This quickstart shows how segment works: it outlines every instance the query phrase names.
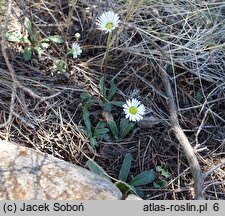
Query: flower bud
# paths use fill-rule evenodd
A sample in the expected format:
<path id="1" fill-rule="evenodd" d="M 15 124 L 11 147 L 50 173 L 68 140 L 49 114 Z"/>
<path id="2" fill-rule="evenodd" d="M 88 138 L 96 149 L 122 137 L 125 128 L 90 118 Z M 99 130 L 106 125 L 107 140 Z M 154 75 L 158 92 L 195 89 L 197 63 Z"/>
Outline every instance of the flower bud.
<path id="1" fill-rule="evenodd" d="M 79 40 L 81 36 L 80 33 L 77 32 L 75 35 L 76 40 Z"/>

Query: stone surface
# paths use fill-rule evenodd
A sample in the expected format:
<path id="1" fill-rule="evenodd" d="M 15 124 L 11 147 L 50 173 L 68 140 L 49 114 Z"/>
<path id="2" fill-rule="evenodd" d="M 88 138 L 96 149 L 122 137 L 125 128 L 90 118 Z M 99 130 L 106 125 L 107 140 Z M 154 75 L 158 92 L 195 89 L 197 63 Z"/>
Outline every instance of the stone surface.
<path id="1" fill-rule="evenodd" d="M 36 151 L 35 150 L 0 140 L 0 200 L 4 199 L 15 200 L 29 200 L 33 199 L 56 200 L 76 200 L 80 199 L 87 200 L 116 200 L 121 199 L 122 196 L 120 191 L 109 181 L 85 169 L 43 153 Z"/>
<path id="2" fill-rule="evenodd" d="M 125 200 L 144 200 L 139 197 L 133 194 L 129 194 L 126 198 Z"/>

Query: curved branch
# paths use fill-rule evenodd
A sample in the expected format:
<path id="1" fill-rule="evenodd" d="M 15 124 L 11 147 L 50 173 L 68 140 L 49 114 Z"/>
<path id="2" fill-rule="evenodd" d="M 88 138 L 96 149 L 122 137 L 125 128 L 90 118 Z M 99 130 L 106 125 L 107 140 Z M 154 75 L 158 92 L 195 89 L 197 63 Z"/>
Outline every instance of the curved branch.
<path id="1" fill-rule="evenodd" d="M 168 104 L 170 115 L 171 126 L 174 132 L 176 137 L 183 149 L 191 170 L 193 176 L 194 182 L 195 199 L 204 199 L 203 193 L 204 183 L 203 173 L 201 171 L 200 166 L 198 160 L 190 143 L 187 137 L 184 133 L 179 123 L 177 114 L 177 110 L 172 90 L 170 82 L 170 79 L 167 73 L 162 69 L 161 68 L 161 73 L 162 79 L 168 98 Z"/>
<path id="2" fill-rule="evenodd" d="M 0 128 L 3 128 L 7 126 L 11 121 L 13 114 L 15 103 L 16 91 L 17 87 L 16 83 L 16 79 L 14 71 L 9 61 L 8 57 L 6 53 L 5 42 L 5 33 L 6 33 L 9 20 L 9 17 L 11 13 L 12 2 L 13 1 L 9 0 L 8 3 L 5 20 L 3 25 L 1 37 L 2 38 L 1 42 L 1 46 L 2 52 L 4 58 L 10 74 L 12 78 L 13 81 L 12 86 L 11 100 L 10 104 L 9 113 L 8 119 L 2 124 L 0 124 Z"/>

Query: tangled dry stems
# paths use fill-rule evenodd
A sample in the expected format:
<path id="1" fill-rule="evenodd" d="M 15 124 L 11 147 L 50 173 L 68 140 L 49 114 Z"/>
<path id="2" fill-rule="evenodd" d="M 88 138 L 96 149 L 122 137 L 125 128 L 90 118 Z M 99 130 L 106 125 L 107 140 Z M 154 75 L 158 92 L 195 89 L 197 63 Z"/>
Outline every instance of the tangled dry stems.
<path id="1" fill-rule="evenodd" d="M 12 11 L 6 30 L 12 30 L 17 26 L 24 30 L 23 17 L 27 15 L 31 18 L 36 30 L 40 31 L 42 35 L 60 34 L 66 39 L 66 43 L 61 46 L 53 45 L 39 60 L 36 55 L 28 64 L 22 59 L 21 46 L 8 43 L 2 44 L 3 51 L 0 55 L 1 62 L 0 77 L 0 138 L 17 142 L 31 147 L 85 167 L 88 158 L 92 158 L 100 165 L 114 178 L 118 177 L 119 171 L 124 155 L 130 151 L 134 159 L 130 176 L 135 175 L 146 169 L 151 169 L 161 164 L 166 165 L 171 173 L 167 189 L 155 189 L 151 186 L 143 188 L 146 195 L 145 199 L 193 199 L 193 183 L 191 171 L 182 149 L 170 129 L 171 125 L 167 100 L 168 96 L 165 92 L 160 71 L 161 66 L 166 64 L 166 71 L 169 76 L 178 112 L 179 122 L 189 140 L 197 156 L 202 172 L 205 172 L 204 194 L 207 199 L 224 199 L 224 181 L 225 175 L 223 158 L 225 147 L 224 139 L 225 129 L 225 94 L 224 90 L 225 74 L 224 44 L 225 40 L 224 31 L 225 5 L 223 1 L 196 2 L 182 1 L 132 1 L 119 1 L 112 3 L 111 8 L 119 13 L 124 22 L 113 37 L 113 45 L 109 53 L 109 60 L 107 70 L 107 82 L 114 80 L 118 86 L 116 98 L 124 100 L 128 97 L 135 96 L 145 104 L 147 108 L 146 121 L 139 124 L 130 136 L 120 143 L 99 141 L 101 146 L 97 151 L 93 150 L 83 132 L 84 125 L 82 121 L 82 105 L 79 97 L 81 92 L 87 92 L 100 98 L 98 86 L 99 79 L 102 75 L 100 68 L 105 49 L 107 37 L 96 29 L 94 21 L 101 12 L 108 9 L 105 2 L 83 1 L 61 1 L 49 1 L 39 0 L 31 2 L 23 0 L 13 2 Z M 80 43 L 84 52 L 78 61 L 65 57 L 66 50 L 74 40 L 75 32 L 80 32 L 82 36 Z M 64 59 L 68 65 L 68 74 L 53 77 L 49 74 L 56 59 Z M 101 117 L 101 111 L 97 109 L 91 112 L 93 121 L 99 121 L 93 116 Z M 120 110 L 114 110 L 115 118 L 119 119 L 122 115 Z M 7 63 L 4 53 L 4 45 L 9 62 Z M 9 66 L 13 67 L 11 72 Z"/>

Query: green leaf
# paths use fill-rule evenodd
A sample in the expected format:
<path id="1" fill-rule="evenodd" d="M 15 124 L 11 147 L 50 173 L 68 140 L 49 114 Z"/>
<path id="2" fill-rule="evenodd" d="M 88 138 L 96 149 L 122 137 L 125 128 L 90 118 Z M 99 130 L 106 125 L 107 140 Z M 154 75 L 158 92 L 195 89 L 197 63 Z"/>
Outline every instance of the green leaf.
<path id="1" fill-rule="evenodd" d="M 91 99 L 85 103 L 84 108 L 88 109 L 89 108 L 97 103 L 98 102 L 94 99 Z"/>
<path id="2" fill-rule="evenodd" d="M 153 186 L 155 189 L 166 188 L 168 183 L 168 182 L 164 180 L 161 180 L 157 182 L 153 182 Z"/>
<path id="3" fill-rule="evenodd" d="M 34 46 L 34 51 L 40 56 L 43 51 L 40 46 L 36 46 L 35 48 Z"/>
<path id="4" fill-rule="evenodd" d="M 93 148 L 100 146 L 99 145 L 96 140 L 94 136 L 93 138 L 91 135 L 90 139 L 90 143 Z"/>
<path id="5" fill-rule="evenodd" d="M 104 134 L 102 138 L 103 138 L 104 141 L 109 142 L 111 140 L 109 134 L 107 133 L 105 134 Z"/>
<path id="6" fill-rule="evenodd" d="M 106 90 L 104 77 L 103 76 L 100 80 L 99 84 L 101 95 L 104 97 L 102 98 L 106 98 Z"/>
<path id="7" fill-rule="evenodd" d="M 128 133 L 133 129 L 134 124 L 131 123 L 129 124 L 121 130 L 120 136 L 121 138 L 125 138 Z"/>
<path id="8" fill-rule="evenodd" d="M 156 189 L 160 189 L 161 187 L 158 183 L 154 182 L 153 183 L 153 187 Z"/>
<path id="9" fill-rule="evenodd" d="M 53 42 L 59 44 L 65 43 L 64 42 L 64 40 L 62 36 L 58 35 L 51 35 L 53 36 L 49 36 L 48 39 Z"/>
<path id="10" fill-rule="evenodd" d="M 145 194 L 142 188 L 141 187 L 137 187 L 135 188 L 138 195 L 142 198 L 144 198 Z"/>
<path id="11" fill-rule="evenodd" d="M 65 61 L 63 60 L 59 60 L 61 59 L 57 60 L 56 59 L 55 64 L 57 68 L 60 72 L 65 73 L 67 70 L 67 65 Z"/>
<path id="12" fill-rule="evenodd" d="M 31 43 L 31 42 L 27 37 L 23 36 L 21 38 L 21 42 L 26 43 L 30 45 Z"/>
<path id="13" fill-rule="evenodd" d="M 15 32 L 16 33 L 11 33 L 7 32 L 5 35 L 6 40 L 10 42 L 20 42 L 21 40 L 21 35 Z"/>
<path id="14" fill-rule="evenodd" d="M 160 174 L 167 178 L 170 176 L 169 172 L 167 168 L 168 167 L 162 166 L 157 166 L 156 169 L 156 171 L 162 173 Z"/>
<path id="15" fill-rule="evenodd" d="M 32 23 L 29 18 L 26 17 L 25 19 L 25 23 L 24 23 L 27 29 L 30 34 L 32 33 Z"/>
<path id="16" fill-rule="evenodd" d="M 199 92 L 198 90 L 195 96 L 196 100 L 200 103 L 203 102 L 204 98 L 203 94 L 202 93 L 200 89 Z"/>
<path id="17" fill-rule="evenodd" d="M 154 181 L 155 177 L 155 172 L 152 170 L 148 170 L 150 171 L 144 171 L 139 174 L 132 179 L 128 184 L 133 185 L 131 186 L 136 186 L 145 185 L 150 183 Z"/>
<path id="18" fill-rule="evenodd" d="M 111 104 L 107 102 L 104 102 L 103 105 L 103 111 L 106 112 L 111 112 L 112 108 Z"/>
<path id="19" fill-rule="evenodd" d="M 120 123 L 120 129 L 122 129 L 126 127 L 128 123 L 129 123 L 127 119 L 123 118 L 121 118 Z"/>
<path id="20" fill-rule="evenodd" d="M 45 42 L 43 42 L 42 44 L 41 42 L 41 48 L 44 49 L 42 48 L 46 49 L 50 48 L 50 44 Z"/>
<path id="21" fill-rule="evenodd" d="M 119 180 L 126 182 L 130 169 L 131 166 L 132 156 L 129 152 L 128 154 L 126 154 L 124 159 L 123 162 L 122 166 L 120 170 L 119 176 Z"/>
<path id="22" fill-rule="evenodd" d="M 111 104 L 119 107 L 124 107 L 122 106 L 126 103 L 125 102 L 121 101 L 110 101 Z"/>
<path id="23" fill-rule="evenodd" d="M 104 169 L 92 160 L 88 160 L 87 163 L 88 168 L 94 173 L 103 177 L 109 180 L 110 182 L 111 180 L 108 176 Z"/>
<path id="24" fill-rule="evenodd" d="M 31 44 L 35 44 L 37 40 L 37 35 L 36 37 L 37 34 L 32 33 L 28 36 L 30 36 L 29 39 L 29 40 Z"/>
<path id="25" fill-rule="evenodd" d="M 157 183 L 162 187 L 160 188 L 166 188 L 168 184 L 169 183 L 165 180 L 162 180 Z"/>
<path id="26" fill-rule="evenodd" d="M 108 101 L 109 99 L 110 101 L 115 94 L 117 89 L 116 83 L 115 85 L 114 81 L 112 81 L 110 87 L 109 93 L 107 97 Z"/>
<path id="27" fill-rule="evenodd" d="M 90 136 L 90 132 L 84 129 L 83 132 L 88 138 Z"/>
<path id="28" fill-rule="evenodd" d="M 174 66 L 170 64 L 166 64 L 166 70 L 168 74 L 173 74 L 173 69 L 174 71 L 173 67 Z"/>
<path id="29" fill-rule="evenodd" d="M 84 92 L 80 94 L 80 97 L 82 101 L 87 101 L 93 99 L 93 97 L 87 93 L 85 92 Z"/>
<path id="30" fill-rule="evenodd" d="M 129 123 L 129 121 L 127 119 L 123 118 L 120 120 L 120 138 L 125 138 L 127 134 L 131 131 L 134 125 L 135 124 Z"/>
<path id="31" fill-rule="evenodd" d="M 117 181 L 115 184 L 117 188 L 121 191 L 121 193 L 125 195 L 129 192 L 136 194 L 137 194 L 136 191 L 136 189 L 130 185 L 125 182 L 121 181 Z"/>
<path id="32" fill-rule="evenodd" d="M 29 61 L 31 58 L 32 52 L 31 47 L 26 47 L 23 53 L 23 57 L 25 61 Z"/>
<path id="33" fill-rule="evenodd" d="M 96 127 L 92 135 L 92 136 L 97 138 L 98 137 L 103 136 L 110 131 L 109 130 L 108 128 L 97 128 L 96 130 Z"/>
<path id="34" fill-rule="evenodd" d="M 119 137 L 119 131 L 115 122 L 111 113 L 107 112 L 104 112 L 104 116 L 109 127 L 111 131 L 115 137 L 115 139 L 118 139 Z"/>
<path id="35" fill-rule="evenodd" d="M 91 128 L 90 115 L 89 110 L 88 112 L 87 108 L 83 108 L 83 117 L 84 123 L 88 131 L 91 132 Z"/>
<path id="36" fill-rule="evenodd" d="M 40 40 L 41 44 L 42 42 L 49 43 L 50 41 L 51 40 L 47 38 L 49 37 L 45 38 L 44 38 Z"/>
<path id="37" fill-rule="evenodd" d="M 167 178 L 170 176 L 168 169 L 163 169 L 161 172 L 162 175 Z"/>
<path id="38" fill-rule="evenodd" d="M 160 166 L 156 166 L 156 171 L 158 172 L 160 172 L 164 169 Z"/>
<path id="39" fill-rule="evenodd" d="M 111 131 L 114 135 L 116 140 L 117 139 L 119 138 L 119 131 L 116 124 L 114 120 L 110 120 L 107 122 L 109 126 Z"/>
<path id="40" fill-rule="evenodd" d="M 105 128 L 107 124 L 106 123 L 106 122 L 101 121 L 99 122 L 98 122 L 95 128 L 97 129 L 104 128 Z"/>

